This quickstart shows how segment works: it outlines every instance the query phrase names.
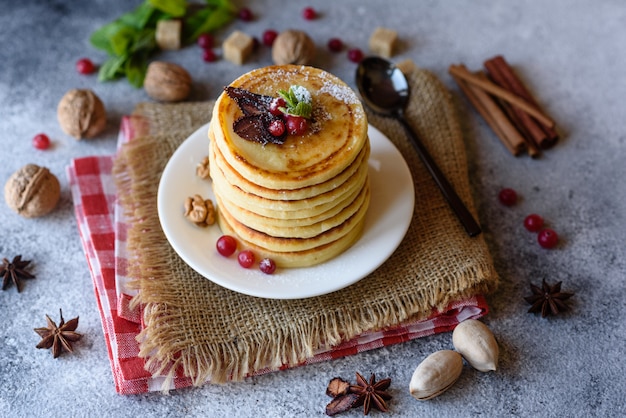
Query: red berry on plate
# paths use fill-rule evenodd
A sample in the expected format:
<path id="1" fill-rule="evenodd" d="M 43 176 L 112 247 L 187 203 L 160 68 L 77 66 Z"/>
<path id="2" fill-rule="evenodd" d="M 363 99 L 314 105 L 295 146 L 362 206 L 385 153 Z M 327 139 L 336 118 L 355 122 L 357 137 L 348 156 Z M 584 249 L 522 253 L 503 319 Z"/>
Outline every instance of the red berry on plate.
<path id="1" fill-rule="evenodd" d="M 203 52 L 202 57 L 205 62 L 214 62 L 217 60 L 217 56 L 213 49 L 204 49 Z"/>
<path id="2" fill-rule="evenodd" d="M 207 33 L 202 33 L 204 34 L 199 35 L 197 39 L 197 45 L 204 49 L 212 48 L 214 43 L 214 39 L 213 36 Z"/>
<path id="3" fill-rule="evenodd" d="M 90 74 L 94 72 L 96 68 L 94 64 L 90 59 L 86 58 L 81 58 L 83 59 L 79 59 L 76 63 L 76 70 L 81 74 L 85 75 Z"/>
<path id="4" fill-rule="evenodd" d="M 348 52 L 348 58 L 351 62 L 358 63 L 362 61 L 364 57 L 364 56 L 363 52 L 359 49 L 357 48 L 353 48 L 355 49 L 350 49 Z"/>
<path id="5" fill-rule="evenodd" d="M 513 206 L 517 201 L 517 194 L 515 190 L 510 188 L 504 188 L 499 192 L 498 197 L 501 203 L 506 206 Z"/>
<path id="6" fill-rule="evenodd" d="M 260 269 L 263 273 L 268 274 L 272 274 L 275 272 L 276 268 L 276 264 L 272 259 L 268 258 L 265 258 L 260 261 L 259 266 Z"/>
<path id="7" fill-rule="evenodd" d="M 248 22 L 252 21 L 254 18 L 254 16 L 252 12 L 249 8 L 244 7 L 239 10 L 238 15 L 239 19 L 243 21 Z"/>
<path id="8" fill-rule="evenodd" d="M 45 150 L 49 148 L 50 144 L 50 140 L 48 136 L 46 134 L 40 133 L 35 136 L 32 141 L 35 148 L 41 150 Z"/>
<path id="9" fill-rule="evenodd" d="M 264 30 L 262 39 L 263 43 L 267 46 L 271 46 L 278 35 L 277 31 L 273 30 L 274 29 L 269 29 L 265 31 Z"/>
<path id="10" fill-rule="evenodd" d="M 244 250 L 240 252 L 239 252 L 237 257 L 239 263 L 242 267 L 247 268 L 251 267 L 254 263 L 255 259 L 255 257 L 254 253 L 250 250 Z"/>
<path id="11" fill-rule="evenodd" d="M 268 127 L 268 130 L 271 135 L 275 137 L 279 137 L 283 135 L 285 131 L 285 124 L 282 119 L 273 119 L 270 123 Z"/>
<path id="12" fill-rule="evenodd" d="M 223 235 L 217 240 L 216 245 L 217 251 L 223 256 L 228 257 L 236 251 L 237 247 L 237 242 L 234 237 L 227 235 Z"/>
<path id="13" fill-rule="evenodd" d="M 307 128 L 307 121 L 304 117 L 291 115 L 286 115 L 286 125 L 288 134 L 297 136 L 302 135 L 306 132 Z"/>
<path id="14" fill-rule="evenodd" d="M 305 7 L 307 8 L 303 9 L 302 14 L 303 18 L 307 20 L 314 20 L 317 16 L 317 12 L 311 7 Z"/>
<path id="15" fill-rule="evenodd" d="M 529 214 L 524 220 L 524 225 L 527 230 L 531 232 L 536 232 L 540 230 L 543 226 L 544 222 L 543 218 L 539 215 L 535 214 Z"/>
<path id="16" fill-rule="evenodd" d="M 269 108 L 270 113 L 276 116 L 282 116 L 283 114 L 282 110 L 279 109 L 282 107 L 286 107 L 286 102 L 282 97 L 278 97 L 273 99 L 270 103 Z"/>
<path id="17" fill-rule="evenodd" d="M 555 247 L 558 243 L 559 239 L 557 233 L 553 230 L 549 228 L 545 228 L 539 232 L 537 239 L 538 239 L 539 245 L 543 248 L 550 249 Z"/>
<path id="18" fill-rule="evenodd" d="M 329 50 L 333 52 L 340 52 L 343 48 L 343 42 L 338 38 L 331 38 L 328 42 L 327 47 L 328 45 Z"/>

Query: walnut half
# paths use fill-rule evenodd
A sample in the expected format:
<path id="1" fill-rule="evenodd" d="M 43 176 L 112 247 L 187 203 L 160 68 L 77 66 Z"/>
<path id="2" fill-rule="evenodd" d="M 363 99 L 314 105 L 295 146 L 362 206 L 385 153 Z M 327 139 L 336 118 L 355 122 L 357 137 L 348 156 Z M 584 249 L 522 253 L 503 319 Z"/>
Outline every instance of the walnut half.
<path id="1" fill-rule="evenodd" d="M 204 199 L 198 194 L 196 194 L 192 197 L 187 197 L 184 203 L 184 210 L 185 208 L 184 216 L 192 222 L 199 226 L 204 227 L 215 223 L 215 209 L 213 203 L 210 199 Z"/>

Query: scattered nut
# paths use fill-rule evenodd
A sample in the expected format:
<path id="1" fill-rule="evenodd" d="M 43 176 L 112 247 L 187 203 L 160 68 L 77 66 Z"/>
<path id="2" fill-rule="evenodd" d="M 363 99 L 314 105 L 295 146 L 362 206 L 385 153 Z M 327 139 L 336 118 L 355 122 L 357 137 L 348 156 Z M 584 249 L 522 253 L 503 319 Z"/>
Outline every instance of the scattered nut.
<path id="1" fill-rule="evenodd" d="M 155 40 L 159 48 L 163 50 L 178 50 L 181 46 L 181 37 L 182 21 L 174 19 L 172 20 L 159 20 L 156 25 Z"/>
<path id="2" fill-rule="evenodd" d="M 181 101 L 187 98 L 191 92 L 192 80 L 188 72 L 182 67 L 174 63 L 158 61 L 155 61 L 149 64 L 144 81 L 144 88 L 147 94 L 152 98 L 159 101 L 168 102 L 174 102 Z"/>
<path id="3" fill-rule="evenodd" d="M 210 175 L 209 158 L 208 156 L 205 156 L 200 163 L 197 164 L 196 169 L 196 175 L 201 178 L 204 179 L 210 179 Z"/>
<path id="4" fill-rule="evenodd" d="M 290 64 L 305 65 L 310 64 L 315 55 L 316 49 L 314 42 L 305 32 L 298 30 L 286 30 L 278 35 L 275 40 L 272 47 L 272 58 L 274 63 L 278 65 Z"/>
<path id="5" fill-rule="evenodd" d="M 387 28 L 377 27 L 369 39 L 369 46 L 370 50 L 376 54 L 380 55 L 387 58 L 391 58 L 394 52 L 395 46 L 397 42 L 398 36 L 396 31 Z"/>
<path id="6" fill-rule="evenodd" d="M 33 164 L 27 164 L 16 172 L 10 177 L 5 185 L 5 199 L 9 207 L 20 215 L 26 218 L 33 218 L 45 215 L 54 209 L 58 202 L 60 197 L 60 185 L 57 177 L 46 168 Z"/>
<path id="7" fill-rule="evenodd" d="M 453 332 L 452 341 L 455 348 L 465 359 L 471 366 L 480 371 L 484 372 L 496 370 L 498 361 L 499 349 L 494 336 L 490 329 L 483 323 L 475 319 L 469 319 L 458 324 Z"/>
<path id="8" fill-rule="evenodd" d="M 460 376 L 463 366 L 462 356 L 454 350 L 442 350 L 431 354 L 420 363 L 414 372 L 411 379 L 409 387 L 410 394 L 418 400 L 427 400 L 438 396 L 452 386 Z"/>
<path id="9" fill-rule="evenodd" d="M 63 131 L 77 139 L 94 137 L 103 131 L 106 126 L 106 113 L 104 105 L 97 95 L 90 90 L 72 89 L 64 95 L 58 105 L 57 112 L 58 120 Z"/>
<path id="10" fill-rule="evenodd" d="M 199 226 L 204 227 L 215 223 L 215 209 L 213 203 L 210 199 L 203 199 L 200 195 L 196 194 L 192 197 L 187 197 L 184 204 L 185 211 L 184 216 L 192 222 Z"/>
<path id="11" fill-rule="evenodd" d="M 223 51 L 223 55 L 225 59 L 237 65 L 242 65 L 250 54 L 251 54 L 254 48 L 254 39 L 250 36 L 240 31 L 235 30 L 222 44 Z"/>

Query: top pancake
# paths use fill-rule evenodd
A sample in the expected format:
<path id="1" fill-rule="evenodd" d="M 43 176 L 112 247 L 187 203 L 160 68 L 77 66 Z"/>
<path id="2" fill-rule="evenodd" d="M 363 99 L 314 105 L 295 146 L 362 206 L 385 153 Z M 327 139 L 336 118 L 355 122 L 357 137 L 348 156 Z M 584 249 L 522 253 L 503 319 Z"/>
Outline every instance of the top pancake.
<path id="1" fill-rule="evenodd" d="M 211 127 L 209 135 L 223 157 L 234 170 L 251 183 L 270 189 L 297 189 L 322 183 L 338 175 L 356 159 L 367 140 L 367 119 L 362 106 L 354 91 L 338 78 L 320 69 L 306 66 L 285 65 L 264 67 L 247 73 L 235 80 L 231 85 L 259 94 L 277 97 L 279 90 L 289 90 L 290 85 L 299 85 L 307 88 L 312 97 L 313 110 L 307 133 L 301 136 L 288 136 L 284 144 L 262 144 L 242 138 L 233 131 L 233 122 L 243 115 L 234 101 L 223 92 L 219 97 L 214 108 Z"/>

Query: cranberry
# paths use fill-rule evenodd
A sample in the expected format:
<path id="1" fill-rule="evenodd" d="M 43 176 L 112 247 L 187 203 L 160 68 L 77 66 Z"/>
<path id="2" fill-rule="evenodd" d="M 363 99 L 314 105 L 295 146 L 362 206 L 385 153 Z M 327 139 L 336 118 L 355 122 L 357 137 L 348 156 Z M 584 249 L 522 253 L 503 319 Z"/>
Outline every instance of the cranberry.
<path id="1" fill-rule="evenodd" d="M 212 48 L 214 44 L 214 40 L 213 36 L 207 33 L 202 33 L 197 39 L 197 45 L 204 49 Z"/>
<path id="2" fill-rule="evenodd" d="M 268 274 L 272 274 L 275 272 L 276 268 L 276 264 L 272 259 L 268 258 L 265 258 L 260 261 L 259 266 L 260 269 L 263 273 Z"/>
<path id="3" fill-rule="evenodd" d="M 254 18 L 254 16 L 252 12 L 249 8 L 243 7 L 245 8 L 240 9 L 238 13 L 238 15 L 239 19 L 243 21 L 248 22 L 252 21 Z"/>
<path id="4" fill-rule="evenodd" d="M 50 140 L 49 138 L 46 134 L 40 133 L 35 136 L 32 141 L 33 145 L 36 149 L 43 150 L 45 150 L 49 148 L 50 144 Z"/>
<path id="5" fill-rule="evenodd" d="M 263 43 L 267 46 L 271 46 L 278 35 L 278 32 L 272 29 L 267 29 L 269 30 L 264 31 L 262 39 Z"/>
<path id="6" fill-rule="evenodd" d="M 286 101 L 281 97 L 277 97 L 272 100 L 269 106 L 269 109 L 270 113 L 276 116 L 282 116 L 283 114 L 282 110 L 279 109 L 282 107 L 286 107 Z"/>
<path id="7" fill-rule="evenodd" d="M 213 49 L 204 49 L 203 52 L 202 57 L 205 62 L 214 62 L 217 60 L 217 56 Z"/>
<path id="8" fill-rule="evenodd" d="M 327 47 L 328 45 L 329 50 L 333 52 L 340 52 L 343 48 L 343 42 L 338 38 L 331 38 L 328 42 Z"/>
<path id="9" fill-rule="evenodd" d="M 240 252 L 239 252 L 237 257 L 239 263 L 242 267 L 247 268 L 251 267 L 254 263 L 255 259 L 255 257 L 254 253 L 250 250 L 244 250 Z"/>
<path id="10" fill-rule="evenodd" d="M 363 52 L 359 49 L 357 48 L 353 48 L 355 49 L 350 49 L 348 52 L 348 58 L 351 62 L 358 63 L 362 61 L 364 57 L 364 56 Z"/>
<path id="11" fill-rule="evenodd" d="M 501 203 L 506 206 L 513 206 L 517 201 L 517 195 L 516 191 L 510 188 L 505 188 L 499 191 L 498 197 Z"/>
<path id="12" fill-rule="evenodd" d="M 83 59 L 79 59 L 76 63 L 76 70 L 81 74 L 85 75 L 90 74 L 94 72 L 96 68 L 94 64 L 90 59 L 86 58 L 81 58 Z"/>
<path id="13" fill-rule="evenodd" d="M 537 239 L 538 239 L 539 244 L 542 248 L 549 249 L 554 248 L 558 243 L 559 239 L 557 233 L 553 230 L 549 228 L 545 228 L 539 232 Z"/>
<path id="14" fill-rule="evenodd" d="M 536 232 L 540 230 L 543 226 L 544 222 L 543 218 L 539 215 L 535 214 L 529 214 L 524 220 L 524 225 L 527 230 L 531 232 Z"/>
<path id="15" fill-rule="evenodd" d="M 285 131 L 285 123 L 280 119 L 275 119 L 270 122 L 270 123 L 268 127 L 268 130 L 272 136 L 277 137 L 279 137 L 283 135 Z"/>
<path id="16" fill-rule="evenodd" d="M 216 245 L 217 251 L 223 256 L 228 257 L 236 251 L 237 247 L 237 242 L 234 237 L 227 235 L 223 235 L 217 240 Z"/>
<path id="17" fill-rule="evenodd" d="M 287 130 L 290 135 L 302 135 L 306 132 L 307 126 L 307 121 L 304 117 L 291 115 L 286 115 L 286 124 Z"/>
<path id="18" fill-rule="evenodd" d="M 314 20 L 317 16 L 317 12 L 311 7 L 305 7 L 307 8 L 303 9 L 302 14 L 303 18 L 307 20 Z"/>

